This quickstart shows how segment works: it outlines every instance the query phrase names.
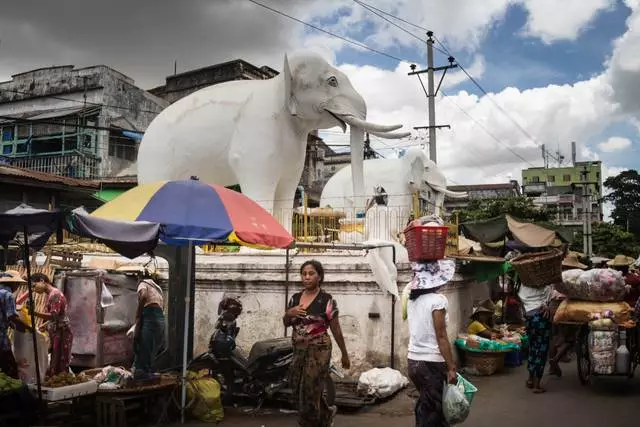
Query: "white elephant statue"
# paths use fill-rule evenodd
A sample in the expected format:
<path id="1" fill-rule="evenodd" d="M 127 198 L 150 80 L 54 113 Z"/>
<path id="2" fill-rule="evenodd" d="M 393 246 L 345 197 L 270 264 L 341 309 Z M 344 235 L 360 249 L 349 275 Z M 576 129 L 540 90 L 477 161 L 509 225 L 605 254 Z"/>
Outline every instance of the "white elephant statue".
<path id="1" fill-rule="evenodd" d="M 366 121 L 366 105 L 361 95 L 355 91 L 346 75 L 315 54 L 300 54 L 284 59 L 283 72 L 275 78 L 264 80 L 232 81 L 204 88 L 172 104 L 157 116 L 149 126 L 140 145 L 137 164 L 139 183 L 145 183 L 163 180 L 187 179 L 194 175 L 204 182 L 226 186 L 240 185 L 241 191 L 275 215 L 285 213 L 285 217 L 280 219 L 285 227 L 290 228 L 295 193 L 303 172 L 308 133 L 314 130 L 339 126 L 346 132 L 346 124 L 350 126 L 351 165 L 354 171 L 351 192 L 362 209 L 365 202 L 363 174 L 364 132 L 383 138 L 394 139 L 406 137 L 410 133 L 392 133 L 402 125 L 386 126 L 372 124 Z"/>
<path id="2" fill-rule="evenodd" d="M 402 222 L 408 220 L 412 206 L 412 195 L 419 191 L 421 198 L 428 201 L 431 205 L 429 210 L 438 216 L 442 215 L 445 195 L 452 198 L 463 198 L 468 197 L 467 192 L 456 192 L 447 190 L 446 178 L 434 162 L 430 160 L 424 150 L 416 147 L 408 148 L 403 157 L 396 159 L 375 159 L 365 160 L 363 168 L 365 187 L 372 196 L 374 187 L 383 186 L 388 196 L 388 207 L 399 210 Z M 336 210 L 346 211 L 347 217 L 354 215 L 354 202 L 351 196 L 350 185 L 352 181 L 351 167 L 346 166 L 333 175 L 326 184 L 322 193 L 320 203 L 321 207 L 329 206 Z"/>

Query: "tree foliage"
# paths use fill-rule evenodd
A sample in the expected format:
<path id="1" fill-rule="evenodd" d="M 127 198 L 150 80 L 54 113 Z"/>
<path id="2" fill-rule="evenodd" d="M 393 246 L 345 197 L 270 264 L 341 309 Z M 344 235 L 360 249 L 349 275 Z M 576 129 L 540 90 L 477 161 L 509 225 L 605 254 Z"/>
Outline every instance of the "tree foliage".
<path id="1" fill-rule="evenodd" d="M 592 227 L 592 248 L 595 255 L 612 258 L 619 254 L 630 256 L 636 258 L 640 252 L 640 245 L 634 235 L 617 225 L 610 223 L 595 223 Z M 583 232 L 579 231 L 571 245 L 571 249 L 579 252 L 583 252 Z"/>
<path id="2" fill-rule="evenodd" d="M 610 202 L 614 205 L 611 215 L 614 223 L 622 228 L 631 232 L 640 240 L 640 176 L 636 170 L 627 170 L 616 176 L 607 178 L 603 185 L 610 191 L 608 195 L 603 198 Z"/>
<path id="3" fill-rule="evenodd" d="M 546 210 L 536 207 L 533 203 L 531 199 L 524 197 L 507 197 L 505 198 L 481 199 L 472 199 L 468 207 L 459 211 L 459 219 L 460 223 L 493 218 L 504 214 L 508 214 L 516 218 L 524 220 L 541 221 L 549 221 L 549 214 Z"/>

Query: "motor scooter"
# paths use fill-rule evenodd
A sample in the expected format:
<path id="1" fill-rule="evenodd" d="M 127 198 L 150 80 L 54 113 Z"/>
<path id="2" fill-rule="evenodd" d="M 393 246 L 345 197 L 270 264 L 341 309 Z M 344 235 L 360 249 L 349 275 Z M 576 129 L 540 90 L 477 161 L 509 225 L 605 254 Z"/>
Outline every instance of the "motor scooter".
<path id="1" fill-rule="evenodd" d="M 188 371 L 197 371 L 208 370 L 211 376 L 220 382 L 223 402 L 230 405 L 242 399 L 248 399 L 256 404 L 255 410 L 259 409 L 266 400 L 278 400 L 285 399 L 297 405 L 297 399 L 293 395 L 288 383 L 289 370 L 293 359 L 293 346 L 290 337 L 268 339 L 254 343 L 247 358 L 237 349 L 236 338 L 240 330 L 235 322 L 242 312 L 242 305 L 239 299 L 226 297 L 220 302 L 218 308 L 218 318 L 213 332 L 210 338 L 208 351 L 194 358 L 188 366 Z M 333 405 L 335 401 L 335 384 L 329 376 L 325 382 L 324 395 L 328 405 Z M 340 378 L 345 377 L 331 362 L 330 372 Z"/>

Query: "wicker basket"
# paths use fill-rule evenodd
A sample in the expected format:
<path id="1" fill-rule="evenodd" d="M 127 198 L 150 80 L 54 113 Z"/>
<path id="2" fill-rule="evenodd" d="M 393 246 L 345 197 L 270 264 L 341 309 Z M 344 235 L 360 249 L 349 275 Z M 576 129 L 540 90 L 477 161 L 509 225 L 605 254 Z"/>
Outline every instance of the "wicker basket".
<path id="1" fill-rule="evenodd" d="M 466 351 L 466 356 L 465 371 L 473 375 L 485 376 L 489 376 L 501 371 L 504 367 L 505 359 L 505 352 L 478 352 Z"/>
<path id="2" fill-rule="evenodd" d="M 513 267 L 518 274 L 523 285 L 535 288 L 540 288 L 557 283 L 562 282 L 562 263 L 563 255 L 561 251 L 555 250 L 545 252 L 526 254 L 519 256 L 510 261 Z"/>

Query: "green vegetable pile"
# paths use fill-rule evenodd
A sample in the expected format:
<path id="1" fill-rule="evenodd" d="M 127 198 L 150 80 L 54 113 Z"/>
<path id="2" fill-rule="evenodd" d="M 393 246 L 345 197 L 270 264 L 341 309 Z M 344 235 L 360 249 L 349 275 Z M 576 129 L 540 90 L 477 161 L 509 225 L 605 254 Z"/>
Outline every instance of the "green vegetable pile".
<path id="1" fill-rule="evenodd" d="M 23 384 L 20 380 L 12 378 L 0 371 L 0 393 L 4 393 L 13 391 L 17 390 L 21 388 Z"/>

